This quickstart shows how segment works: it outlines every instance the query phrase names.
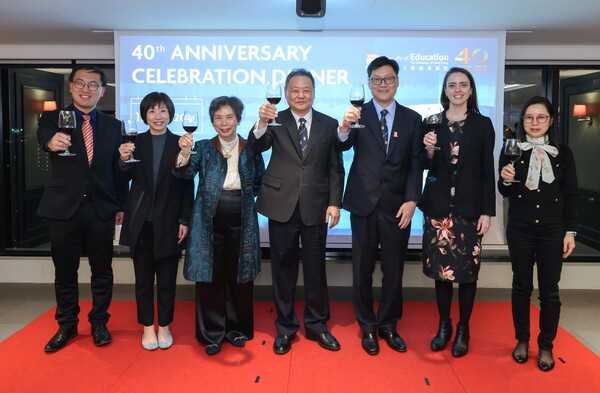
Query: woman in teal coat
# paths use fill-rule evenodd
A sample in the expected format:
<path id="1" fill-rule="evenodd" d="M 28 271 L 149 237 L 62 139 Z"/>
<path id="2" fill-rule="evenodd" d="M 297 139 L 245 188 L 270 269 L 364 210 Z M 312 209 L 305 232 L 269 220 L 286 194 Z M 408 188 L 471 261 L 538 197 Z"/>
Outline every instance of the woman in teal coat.
<path id="1" fill-rule="evenodd" d="M 207 354 L 214 355 L 220 352 L 223 341 L 227 340 L 236 347 L 243 347 L 246 341 L 253 338 L 253 282 L 260 270 L 260 249 L 258 220 L 254 205 L 264 168 L 262 156 L 247 148 L 245 139 L 237 135 L 236 130 L 241 120 L 243 105 L 239 98 L 222 96 L 214 99 L 209 108 L 211 121 L 218 135 L 210 140 L 201 140 L 193 144 L 191 133 L 181 137 L 179 143 L 181 151 L 175 164 L 175 173 L 179 176 L 190 179 L 198 175 L 198 187 L 191 222 L 184 267 L 184 278 L 196 282 L 196 338 L 205 345 Z"/>

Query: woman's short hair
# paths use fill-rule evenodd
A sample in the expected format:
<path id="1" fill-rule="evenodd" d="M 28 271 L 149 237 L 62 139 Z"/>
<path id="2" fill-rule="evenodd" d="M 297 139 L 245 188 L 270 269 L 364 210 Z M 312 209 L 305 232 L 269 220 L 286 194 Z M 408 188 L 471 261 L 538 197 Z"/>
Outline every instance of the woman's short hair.
<path id="1" fill-rule="evenodd" d="M 167 94 L 160 92 L 153 92 L 146 95 L 142 100 L 140 104 L 140 115 L 145 124 L 147 124 L 146 119 L 146 115 L 149 110 L 161 104 L 165 105 L 168 111 L 170 117 L 169 120 L 169 125 L 174 118 L 175 114 L 175 108 L 173 102 Z"/>

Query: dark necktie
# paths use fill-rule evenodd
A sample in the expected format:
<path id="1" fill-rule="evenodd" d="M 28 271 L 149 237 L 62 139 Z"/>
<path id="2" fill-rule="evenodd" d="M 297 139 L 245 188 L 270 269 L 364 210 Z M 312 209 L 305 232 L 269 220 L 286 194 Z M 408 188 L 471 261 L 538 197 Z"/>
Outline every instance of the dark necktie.
<path id="1" fill-rule="evenodd" d="M 298 130 L 299 134 L 300 148 L 301 148 L 302 156 L 304 157 L 305 150 L 307 146 L 308 142 L 308 135 L 306 125 L 306 121 L 304 118 L 300 118 L 299 121 L 300 125 Z"/>
<path id="2" fill-rule="evenodd" d="M 384 109 L 380 112 L 381 114 L 381 119 L 380 119 L 382 135 L 386 151 L 387 153 L 388 143 L 388 129 L 387 125 L 386 116 L 389 112 L 385 109 Z"/>
<path id="3" fill-rule="evenodd" d="M 83 117 L 84 121 L 82 125 L 82 132 L 86 149 L 88 161 L 88 165 L 92 166 L 91 164 L 93 157 L 94 152 L 93 133 L 89 115 L 84 114 Z"/>

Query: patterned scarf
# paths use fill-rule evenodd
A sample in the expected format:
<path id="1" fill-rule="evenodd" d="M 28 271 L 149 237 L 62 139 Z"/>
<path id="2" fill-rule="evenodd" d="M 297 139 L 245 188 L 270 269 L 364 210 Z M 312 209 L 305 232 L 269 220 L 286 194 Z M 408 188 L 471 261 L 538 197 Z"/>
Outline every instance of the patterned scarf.
<path id="1" fill-rule="evenodd" d="M 527 142 L 520 142 L 521 150 L 525 151 L 533 149 L 530 160 L 527 178 L 525 185 L 528 189 L 533 190 L 537 189 L 539 185 L 540 174 L 543 181 L 549 184 L 553 182 L 555 179 L 554 175 L 548 154 L 552 155 L 552 157 L 556 157 L 558 154 L 558 150 L 555 146 L 548 145 L 548 136 L 546 135 L 537 138 L 533 138 L 528 135 L 526 135 Z"/>

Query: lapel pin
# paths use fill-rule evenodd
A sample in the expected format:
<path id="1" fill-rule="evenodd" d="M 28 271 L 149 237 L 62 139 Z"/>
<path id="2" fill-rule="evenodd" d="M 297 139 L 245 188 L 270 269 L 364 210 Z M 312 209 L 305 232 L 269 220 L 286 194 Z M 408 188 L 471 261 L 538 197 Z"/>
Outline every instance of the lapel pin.
<path id="1" fill-rule="evenodd" d="M 398 137 L 398 132 L 396 131 L 393 132 L 393 137 L 396 138 Z"/>

